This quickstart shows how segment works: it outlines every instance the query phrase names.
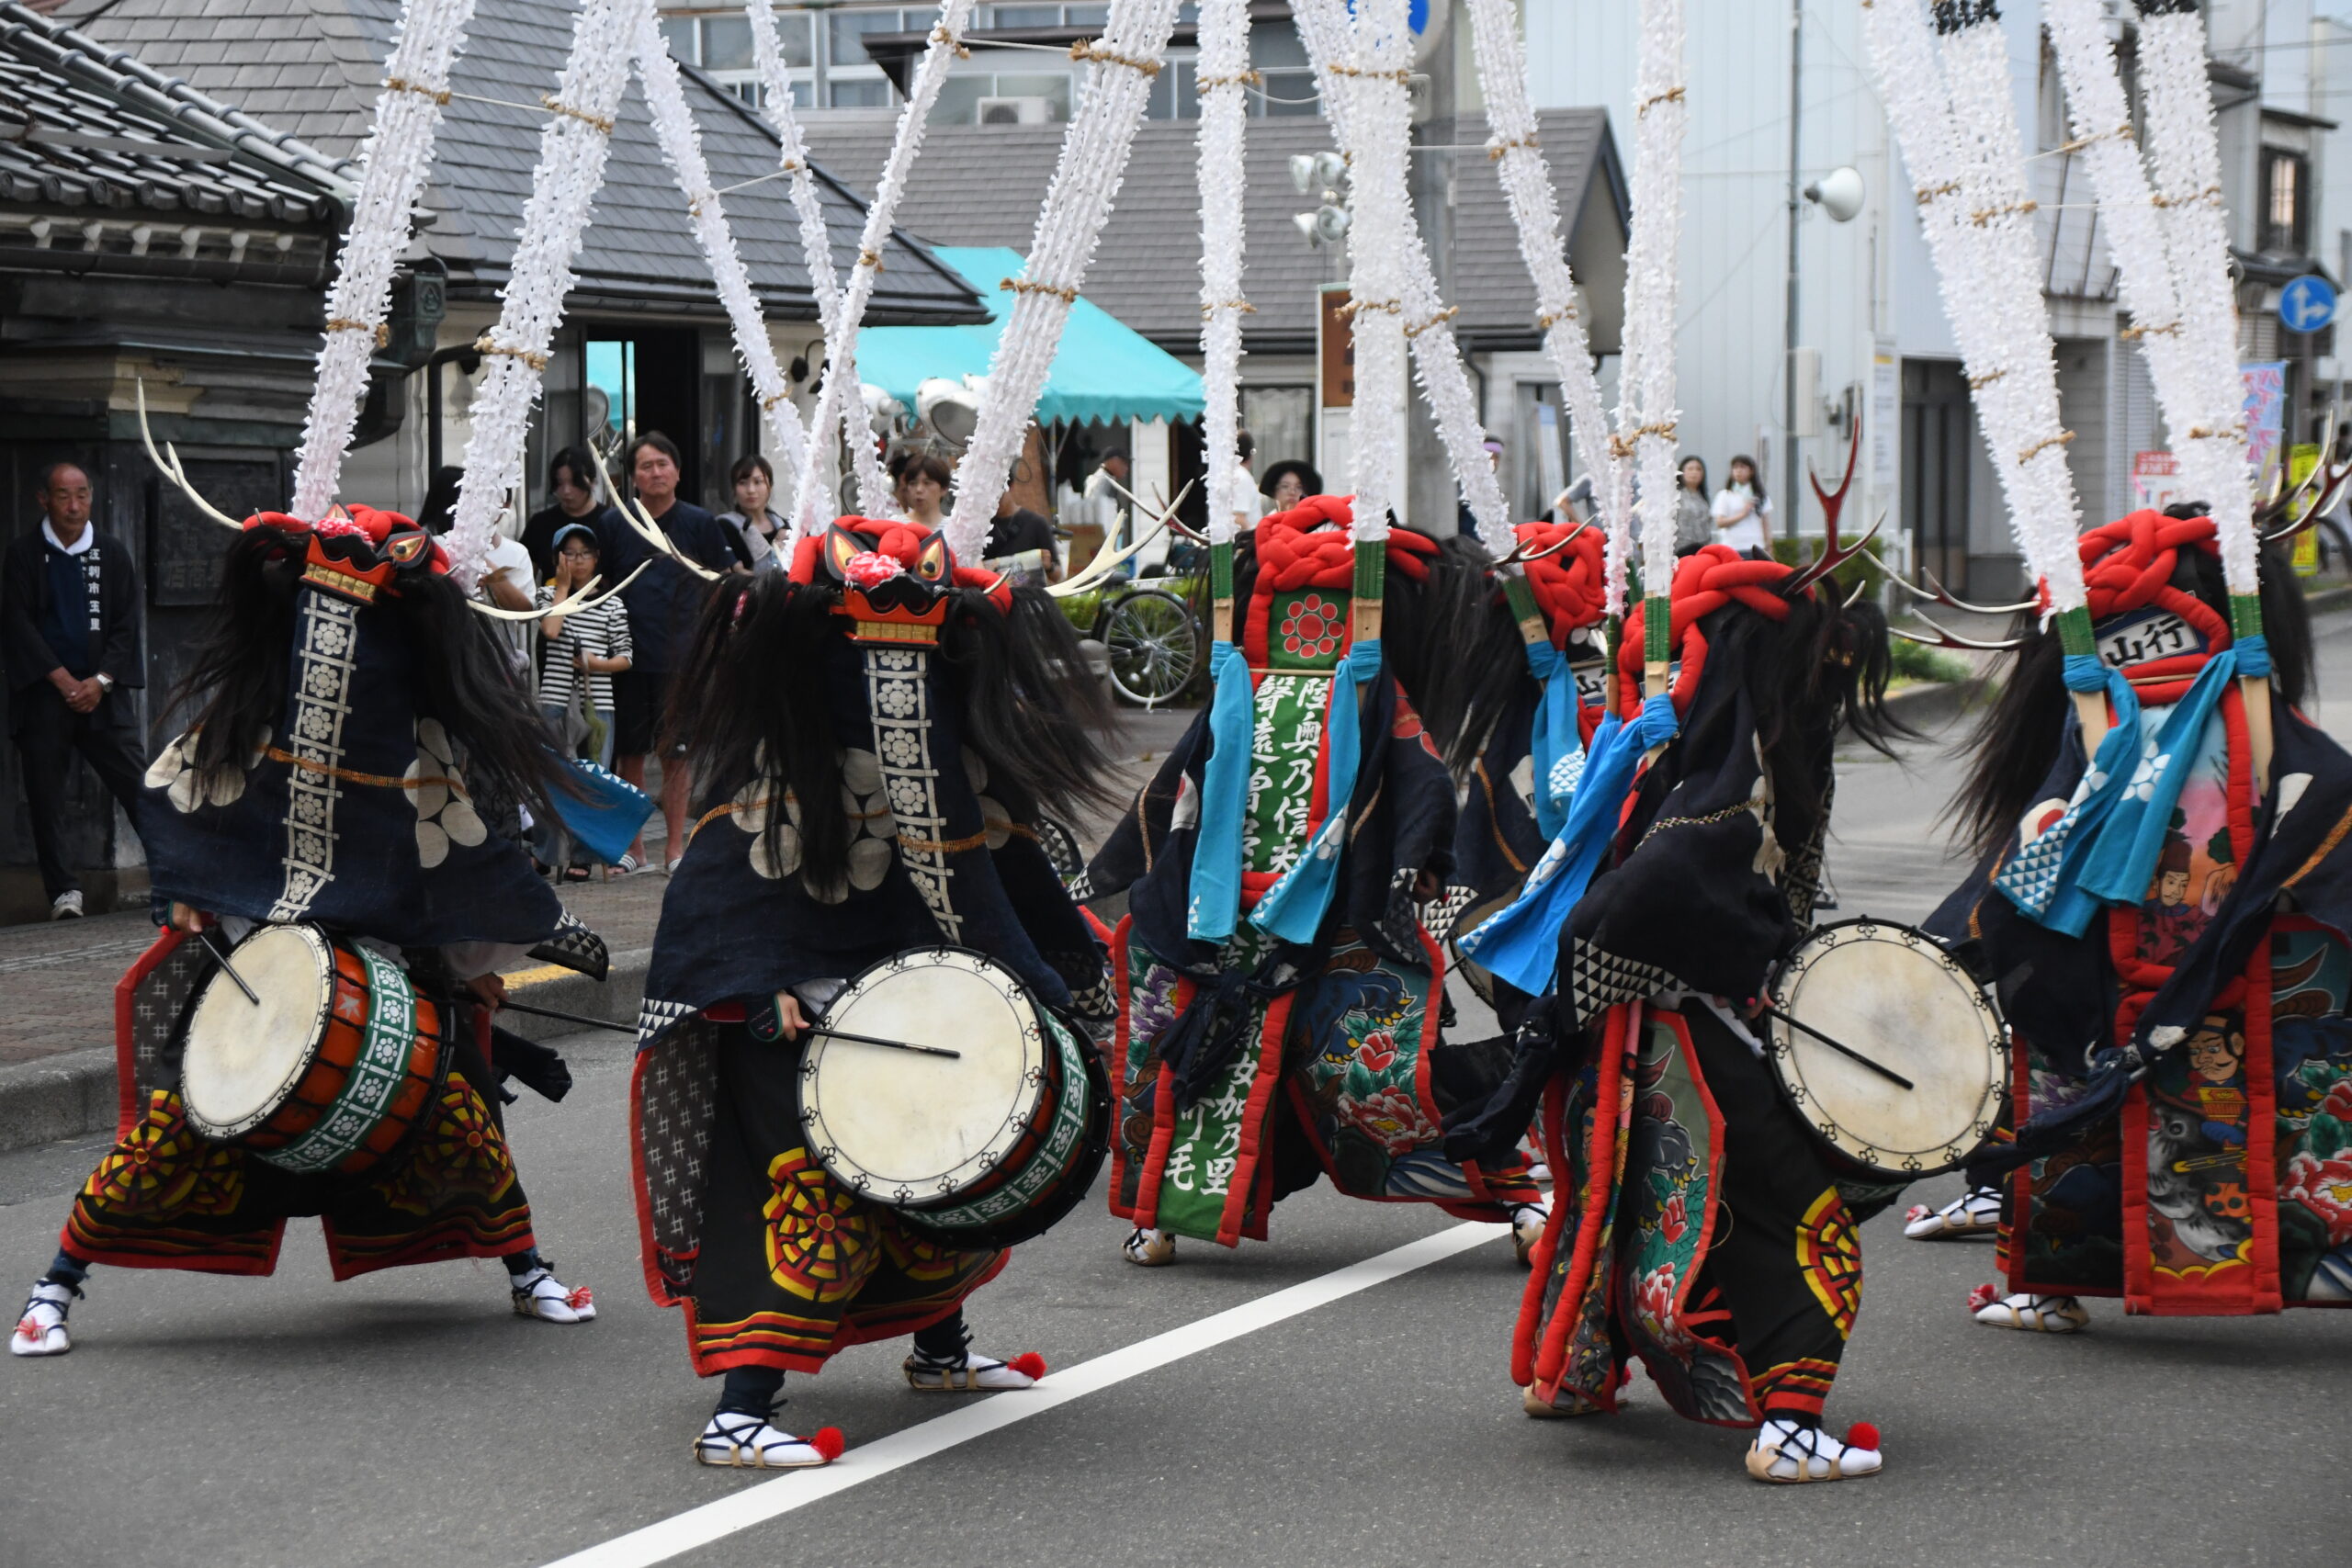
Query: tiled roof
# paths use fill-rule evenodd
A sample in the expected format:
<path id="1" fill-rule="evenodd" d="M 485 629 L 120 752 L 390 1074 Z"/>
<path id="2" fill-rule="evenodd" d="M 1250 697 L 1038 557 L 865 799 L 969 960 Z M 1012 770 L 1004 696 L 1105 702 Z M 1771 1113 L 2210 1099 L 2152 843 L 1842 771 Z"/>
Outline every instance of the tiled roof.
<path id="1" fill-rule="evenodd" d="M 1128 326 L 1175 353 L 1193 352 L 1198 343 L 1200 234 L 1194 121 L 1144 123 L 1084 288 L 1085 295 Z M 933 126 L 927 134 L 899 214 L 906 228 L 932 244 L 1028 247 L 1043 195 L 1057 159 L 1065 126 Z M 1337 253 L 1310 250 L 1292 223 L 1312 203 L 1290 184 L 1288 158 L 1333 146 L 1327 121 L 1305 117 L 1250 120 L 1245 157 L 1247 241 L 1245 290 L 1257 313 L 1246 319 L 1247 341 L 1256 352 L 1299 352 L 1312 346 L 1317 287 L 1345 276 Z M 1453 251 L 1456 329 L 1473 347 L 1534 346 L 1534 297 L 1492 164 L 1483 152 L 1484 119 L 1467 117 L 1430 141 L 1457 147 Z M 1626 207 L 1623 182 L 1604 110 L 1577 108 L 1543 111 L 1539 134 L 1557 188 L 1564 222 L 1573 227 L 1570 254 L 1590 292 L 1594 344 L 1604 353 L 1615 350 Z M 812 153 L 846 180 L 870 180 L 880 170 L 893 134 L 888 116 L 842 113 L 805 117 Z"/>
<path id="2" fill-rule="evenodd" d="M 65 0 L 60 19 L 92 14 L 91 35 L 202 91 L 232 100 L 330 155 L 353 156 L 367 133 L 400 9 L 398 0 Z M 577 265 L 580 305 L 718 311 L 707 270 L 694 243 L 676 181 L 660 157 L 639 87 L 632 82 L 619 117 L 604 187 Z M 485 296 L 503 282 L 534 167 L 544 113 L 457 97 L 447 106 L 424 204 L 435 214 L 423 243 L 451 267 L 453 294 Z M 484 0 L 451 79 L 457 93 L 528 103 L 554 88 L 569 46 L 574 6 L 558 0 Z M 816 312 L 786 181 L 774 179 L 724 195 L 729 220 L 762 300 L 774 314 L 811 319 Z M 688 91 L 716 186 L 725 187 L 775 173 L 778 144 L 756 115 L 723 89 L 688 70 Z M 969 291 L 934 259 L 901 240 L 890 247 L 868 319 L 879 324 L 980 319 Z M 837 267 L 854 262 L 864 200 L 830 179 L 821 181 Z"/>
<path id="3" fill-rule="evenodd" d="M 14 4 L 0 5 L 0 203 L 74 219 L 130 215 L 333 231 L 349 193 L 352 170 L 278 131 Z"/>

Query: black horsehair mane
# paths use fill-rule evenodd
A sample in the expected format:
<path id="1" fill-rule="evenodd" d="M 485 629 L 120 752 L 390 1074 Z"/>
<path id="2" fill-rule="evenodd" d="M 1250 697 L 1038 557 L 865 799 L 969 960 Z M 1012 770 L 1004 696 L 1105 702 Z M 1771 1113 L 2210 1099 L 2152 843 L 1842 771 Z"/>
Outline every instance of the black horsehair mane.
<path id="1" fill-rule="evenodd" d="M 535 810 L 548 810 L 548 791 L 566 787 L 557 755 L 545 740 L 545 723 L 513 674 L 504 648 L 454 581 L 424 570 L 403 570 L 373 606 L 405 624 L 419 680 L 418 712 L 437 720 L 464 750 L 469 788 L 492 797 L 530 802 Z M 194 762 L 201 772 L 245 768 L 280 720 L 287 694 L 306 537 L 272 527 L 248 526 L 226 552 L 221 593 L 187 674 L 171 693 L 172 708 L 200 703 Z"/>
<path id="2" fill-rule="evenodd" d="M 1963 742 L 1968 758 L 1968 775 L 1944 812 L 1959 839 L 1981 858 L 2005 845 L 2051 773 L 2068 728 L 2070 699 L 2062 679 L 2063 652 L 2056 630 L 2040 630 L 2034 610 L 2019 613 L 2010 635 L 2026 640 L 2013 656 L 1996 696 Z M 2262 614 L 2278 693 L 2290 707 L 2300 707 L 2312 689 L 2312 645 L 2308 612 L 2285 554 L 2276 547 L 2263 550 L 2260 560 Z M 2180 550 L 2171 584 L 2192 593 L 2227 620 L 2229 600 L 2220 561 L 2199 549 Z"/>
<path id="3" fill-rule="evenodd" d="M 794 583 L 782 572 L 728 577 L 714 592 L 700 616 L 685 667 L 674 683 L 666 735 L 692 757 L 703 810 L 724 801 L 763 773 L 777 774 L 798 801 L 837 802 L 842 793 L 842 750 L 828 710 L 823 676 L 828 639 L 840 635 L 838 585 Z M 1034 588 L 1014 590 L 1010 615 L 1000 612 L 978 589 L 956 589 L 939 649 L 951 694 L 961 707 L 964 738 L 989 767 L 990 791 L 1018 815 L 1030 806 L 1067 824 L 1091 808 L 1116 805 L 1112 761 L 1096 738 L 1116 723 L 1108 700 L 1089 677 L 1076 633 L 1052 599 Z M 814 886 L 839 886 L 845 875 L 851 829 L 843 812 L 805 810 L 797 826 L 806 876 Z M 765 829 L 773 846 L 786 814 L 772 807 Z"/>

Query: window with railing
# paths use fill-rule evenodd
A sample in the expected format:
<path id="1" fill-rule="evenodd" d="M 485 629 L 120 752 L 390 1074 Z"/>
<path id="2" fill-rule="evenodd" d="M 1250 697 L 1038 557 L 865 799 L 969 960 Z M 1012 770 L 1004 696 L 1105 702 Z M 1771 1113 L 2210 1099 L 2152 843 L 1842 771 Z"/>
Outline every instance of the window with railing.
<path id="1" fill-rule="evenodd" d="M 2269 254 L 2304 254 L 2310 242 L 2309 211 L 2312 201 L 2310 160 L 2305 153 L 2287 149 L 2266 147 L 2261 150 L 2260 221 L 2257 249 Z"/>

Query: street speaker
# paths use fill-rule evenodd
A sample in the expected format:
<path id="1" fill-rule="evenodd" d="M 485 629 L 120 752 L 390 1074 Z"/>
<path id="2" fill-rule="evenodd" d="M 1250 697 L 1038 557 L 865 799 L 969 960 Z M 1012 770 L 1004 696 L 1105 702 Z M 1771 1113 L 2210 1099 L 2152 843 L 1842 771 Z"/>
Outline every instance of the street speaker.
<path id="1" fill-rule="evenodd" d="M 980 400 L 978 391 L 958 380 L 937 377 L 925 378 L 917 388 L 916 409 L 919 421 L 929 425 L 944 440 L 958 447 L 967 445 L 977 427 Z"/>
<path id="2" fill-rule="evenodd" d="M 1819 205 L 1834 222 L 1844 223 L 1849 221 L 1860 212 L 1866 201 L 1867 188 L 1862 175 L 1851 166 L 1841 166 L 1806 186 L 1803 193 L 1806 198 Z"/>
<path id="3" fill-rule="evenodd" d="M 1295 189 L 1302 194 L 1312 194 L 1319 190 L 1336 189 L 1345 175 L 1346 163 L 1339 153 L 1329 150 L 1312 154 L 1295 154 L 1287 160 L 1290 176 Z"/>

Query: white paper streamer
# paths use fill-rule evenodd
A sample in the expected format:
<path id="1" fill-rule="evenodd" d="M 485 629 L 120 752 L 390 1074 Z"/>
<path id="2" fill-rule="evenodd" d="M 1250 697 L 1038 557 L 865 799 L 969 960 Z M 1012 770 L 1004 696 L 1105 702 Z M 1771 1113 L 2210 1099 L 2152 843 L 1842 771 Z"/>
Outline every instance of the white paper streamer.
<path id="1" fill-rule="evenodd" d="M 1487 145 L 1513 218 L 1521 255 L 1535 286 L 1539 324 L 1562 394 L 1576 449 L 1600 496 L 1614 496 L 1620 489 L 1619 469 L 1625 466 L 1610 446 L 1610 430 L 1564 242 L 1555 193 L 1546 160 L 1539 148 L 1517 9 L 1511 0 L 1467 0 L 1472 36 L 1490 133 Z"/>
<path id="2" fill-rule="evenodd" d="M 763 88 L 763 112 L 780 139 L 780 168 L 786 171 L 822 328 L 830 346 L 837 331 L 842 290 L 831 255 L 830 236 L 804 137 L 793 107 L 791 84 L 778 39 L 773 0 L 747 0 L 746 12 L 751 28 L 756 65 Z M 862 398 L 851 397 L 841 407 L 842 437 L 850 454 L 859 490 L 861 509 L 868 515 L 882 515 L 889 504 L 889 484 L 865 419 Z M 831 428 L 819 419 L 808 431 L 809 450 L 803 479 L 812 473 L 820 491 L 829 485 L 835 467 L 826 447 L 832 437 Z M 840 370 L 854 390 L 859 382 L 854 361 Z"/>
<path id="3" fill-rule="evenodd" d="M 393 268 L 410 243 L 415 208 L 432 156 L 450 71 L 473 16 L 474 0 L 407 0 L 385 68 L 385 87 L 377 100 L 373 130 L 362 149 L 359 188 L 326 302 L 327 324 L 299 457 L 291 512 L 309 522 L 323 516 L 335 502 L 341 464 L 368 385 L 368 366 L 390 308 Z"/>
<path id="4" fill-rule="evenodd" d="M 1242 505 L 1242 472 L 1237 449 L 1238 371 L 1242 352 L 1241 316 L 1250 310 L 1243 292 L 1245 234 L 1243 164 L 1250 77 L 1248 0 L 1204 0 L 1200 11 L 1197 74 L 1201 102 L 1197 142 L 1197 174 L 1203 240 L 1201 301 L 1208 537 L 1213 544 L 1230 542 L 1237 530 L 1237 513 Z"/>
<path id="5" fill-rule="evenodd" d="M 684 100 L 680 74 L 650 5 L 639 5 L 636 19 L 637 62 L 655 137 L 686 198 L 695 233 L 732 328 L 735 344 L 761 407 L 777 460 L 779 490 L 797 484 L 808 445 L 798 414 L 767 335 L 764 314 L 754 295 L 701 149 L 698 129 Z"/>
<path id="6" fill-rule="evenodd" d="M 945 527 L 951 550 L 961 560 L 979 560 L 1012 464 L 1023 439 L 1122 177 L 1174 23 L 1178 0 L 1113 0 L 1107 25 L 1087 57 L 1092 60 L 1039 217 L 1021 278 L 1007 283 L 1017 294 L 991 361 L 976 431 L 960 467 L 956 503 Z"/>
<path id="7" fill-rule="evenodd" d="M 1416 377 L 1453 468 L 1458 488 L 1489 551 L 1499 556 L 1516 545 L 1509 505 L 1484 445 L 1487 434 L 1478 417 L 1474 386 L 1464 367 L 1448 309 L 1438 292 L 1424 238 L 1410 219 L 1408 205 L 1407 231 L 1401 237 L 1406 327 Z M 1349 78 L 1331 71 L 1332 62 L 1349 63 L 1354 48 L 1347 0 L 1294 0 L 1293 13 L 1317 77 L 1317 88 L 1341 150 L 1353 153 L 1355 131 L 1350 115 Z"/>
<path id="8" fill-rule="evenodd" d="M 2053 612 L 2085 604 L 2081 567 L 2073 543 L 2077 509 L 2055 419 L 2055 365 L 2034 257 L 2039 252 L 2023 211 L 1999 211 L 2024 202 L 2023 175 L 2011 104 L 2006 43 L 1996 19 L 1974 30 L 1969 68 L 1998 80 L 1974 82 L 1964 111 L 1946 75 L 1954 57 L 1939 57 L 1920 0 L 1876 0 L 1862 12 L 1876 80 L 1917 192 L 1919 214 L 1992 460 L 2008 505 L 2011 527 L 2032 575 L 2047 585 Z M 2005 128 L 2011 151 L 2006 179 L 1979 137 Z"/>
<path id="9" fill-rule="evenodd" d="M 1686 119 L 1682 0 L 1643 0 L 1635 88 L 1635 159 L 1631 186 L 1632 220 L 1616 450 L 1632 453 L 1631 483 L 1638 486 L 1638 501 L 1621 488 L 1611 513 L 1610 607 L 1613 614 L 1623 605 L 1623 522 L 1628 515 L 1637 520 L 1645 595 L 1668 595 L 1675 560 L 1676 363 L 1681 142 Z"/>
<path id="10" fill-rule="evenodd" d="M 487 357 L 483 383 L 474 398 L 455 519 L 445 543 L 454 576 L 469 590 L 478 580 L 495 542 L 495 520 L 509 492 L 520 484 L 532 411 L 540 394 L 544 365 L 574 277 L 571 270 L 604 178 L 612 127 L 628 79 L 634 0 L 586 0 L 575 21 L 568 61 L 549 106 L 557 110 L 546 124 L 497 324 L 477 343 Z"/>
<path id="11" fill-rule="evenodd" d="M 953 62 L 962 53 L 961 35 L 972 9 L 973 0 L 946 0 L 899 117 L 892 147 L 876 181 L 861 237 L 861 254 L 842 291 L 835 321 L 828 326 L 828 368 L 812 427 L 814 441 L 831 441 L 835 425 L 854 416 L 855 431 L 864 429 L 864 409 L 855 363 L 855 342 L 929 118 Z M 817 502 L 815 479 L 820 468 L 813 446 L 788 513 L 795 539 L 825 524 Z M 889 503 L 888 481 L 876 483 L 866 464 L 860 467 L 861 505 L 874 515 L 886 515 Z M 872 443 L 853 435 L 849 445 L 870 451 Z M 969 456 L 962 467 L 965 484 L 970 481 Z M 957 550 L 960 558 L 978 559 Z"/>
<path id="12" fill-rule="evenodd" d="M 2230 253 L 2222 209 L 2218 134 L 2210 83 L 2205 28 L 2194 9 L 2142 17 L 2139 55 L 2147 144 L 2183 326 L 2182 355 L 2191 407 L 2178 423 L 2167 407 L 2166 421 L 2192 497 L 2211 506 L 2228 590 L 2243 596 L 2259 592 L 2243 385 L 2237 361 L 2236 301 L 2230 279 Z"/>

